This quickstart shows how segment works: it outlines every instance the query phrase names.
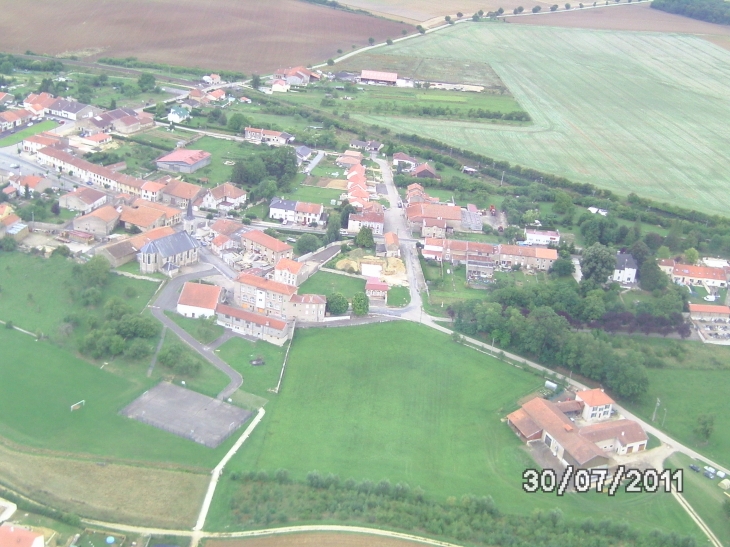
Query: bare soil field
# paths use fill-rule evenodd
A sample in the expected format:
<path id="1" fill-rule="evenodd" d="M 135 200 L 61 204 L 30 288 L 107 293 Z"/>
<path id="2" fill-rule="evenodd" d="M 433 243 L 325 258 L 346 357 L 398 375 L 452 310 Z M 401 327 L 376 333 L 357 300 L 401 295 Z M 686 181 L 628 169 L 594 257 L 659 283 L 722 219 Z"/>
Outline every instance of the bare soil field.
<path id="1" fill-rule="evenodd" d="M 432 26 L 438 22 L 442 23 L 445 15 L 455 16 L 458 12 L 462 12 L 465 17 L 470 17 L 481 8 L 484 12 L 495 11 L 501 6 L 507 13 L 511 13 L 513 9 L 521 5 L 527 8 L 527 4 L 518 0 L 344 0 L 342 3 L 355 8 L 366 10 L 374 14 L 409 23 L 421 23 L 428 27 Z M 553 5 L 541 0 L 534 2 L 544 6 Z"/>
<path id="2" fill-rule="evenodd" d="M 209 0 L 205 2 L 190 0 L 59 0 L 44 2 L 42 9 L 33 9 L 30 0 L 1 1 L 0 34 L 0 50 L 18 54 L 27 50 L 48 55 L 75 54 L 90 60 L 100 57 L 136 57 L 142 60 L 211 69 L 266 73 L 282 66 L 317 63 L 336 55 L 337 49 L 351 50 L 353 45 L 364 46 L 371 36 L 378 41 L 400 37 L 402 29 L 414 30 L 406 24 L 314 5 L 299 0 L 270 0 L 263 2 L 228 0 Z M 28 17 L 29 10 L 33 11 L 34 17 Z"/>
<path id="3" fill-rule="evenodd" d="M 283 534 L 246 539 L 224 540 L 210 540 L 206 542 L 205 547 L 413 547 L 420 544 L 413 541 L 390 538 L 380 536 L 351 533 L 332 533 L 309 532 L 301 533 Z"/>
<path id="4" fill-rule="evenodd" d="M 96 519 L 175 528 L 187 528 L 194 523 L 208 483 L 208 474 L 201 474 L 90 461 L 75 460 L 16 451 L 0 445 L 0 476 L 5 484 L 37 501 L 60 509 Z"/>
<path id="5" fill-rule="evenodd" d="M 619 30 L 695 34 L 719 44 L 728 44 L 722 47 L 730 47 L 730 26 L 708 23 L 650 8 L 649 2 L 630 5 L 612 6 L 596 9 L 577 9 L 536 16 L 515 17 L 507 19 L 510 24 L 515 24 L 605 30 Z"/>

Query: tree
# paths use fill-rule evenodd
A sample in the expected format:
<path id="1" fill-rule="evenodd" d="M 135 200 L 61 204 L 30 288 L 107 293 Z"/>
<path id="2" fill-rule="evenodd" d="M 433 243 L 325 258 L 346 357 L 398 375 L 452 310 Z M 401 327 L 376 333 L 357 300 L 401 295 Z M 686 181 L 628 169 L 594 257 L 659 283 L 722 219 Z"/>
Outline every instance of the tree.
<path id="1" fill-rule="evenodd" d="M 368 42 L 371 46 L 375 43 L 375 39 L 371 37 L 369 39 L 368 37 Z"/>
<path id="2" fill-rule="evenodd" d="M 341 217 L 341 229 L 347 229 L 349 222 L 349 215 L 352 213 L 356 213 L 357 209 L 352 205 L 348 202 L 343 205 L 340 215 Z"/>
<path id="3" fill-rule="evenodd" d="M 100 255 L 96 255 L 86 263 L 78 267 L 79 276 L 83 284 L 88 287 L 99 287 L 106 284 L 111 266 L 107 259 Z"/>
<path id="4" fill-rule="evenodd" d="M 655 259 L 649 258 L 644 261 L 639 271 L 640 277 L 640 285 L 642 289 L 647 291 L 662 290 L 666 288 L 669 280 L 665 273 L 660 269 Z"/>
<path id="5" fill-rule="evenodd" d="M 463 13 L 461 12 L 457 12 L 457 18 L 461 18 L 463 17 Z"/>
<path id="6" fill-rule="evenodd" d="M 155 116 L 159 118 L 163 118 L 167 116 L 167 108 L 164 102 L 159 102 L 156 104 L 155 111 Z"/>
<path id="7" fill-rule="evenodd" d="M 474 22 L 478 22 L 480 19 L 480 17 L 478 13 L 474 13 L 472 17 L 472 19 Z"/>
<path id="8" fill-rule="evenodd" d="M 426 29 L 421 25 L 417 25 L 416 29 L 417 29 L 420 34 L 422 35 L 426 33 Z"/>
<path id="9" fill-rule="evenodd" d="M 566 3 L 565 5 L 565 9 L 570 11 L 571 7 L 570 3 Z"/>
<path id="10" fill-rule="evenodd" d="M 67 257 L 71 255 L 71 250 L 65 245 L 61 245 L 57 247 L 52 251 L 52 256 L 58 256 Z"/>
<path id="11" fill-rule="evenodd" d="M 234 165 L 231 177 L 231 181 L 236 184 L 243 184 L 250 187 L 259 184 L 267 175 L 267 167 L 260 155 L 256 157 L 239 161 Z"/>
<path id="12" fill-rule="evenodd" d="M 11 252 L 17 250 L 17 241 L 10 236 L 7 235 L 0 240 L 0 250 L 7 252 Z"/>
<path id="13" fill-rule="evenodd" d="M 669 259 L 671 256 L 671 252 L 668 247 L 667 247 L 663 245 L 656 249 L 656 258 L 659 259 Z"/>
<path id="14" fill-rule="evenodd" d="M 51 206 L 50 210 L 53 215 L 58 216 L 60 213 L 60 206 L 58 201 L 54 201 Z"/>
<path id="15" fill-rule="evenodd" d="M 327 59 L 327 65 L 329 66 L 333 66 L 335 64 L 333 59 L 332 58 L 328 58 L 330 59 Z"/>
<path id="16" fill-rule="evenodd" d="M 557 5 L 553 5 L 550 7 L 550 11 L 552 12 L 557 11 L 557 10 L 559 6 Z"/>
<path id="17" fill-rule="evenodd" d="M 150 73 L 144 73 L 139 76 L 137 83 L 140 90 L 144 92 L 151 91 L 156 87 L 156 80 L 154 75 Z"/>
<path id="18" fill-rule="evenodd" d="M 340 293 L 335 293 L 327 297 L 326 311 L 333 315 L 341 315 L 347 312 L 349 304 L 345 296 Z"/>
<path id="19" fill-rule="evenodd" d="M 670 248 L 671 252 L 677 252 L 681 250 L 681 246 L 682 226 L 678 221 L 674 221 L 667 235 L 664 239 L 663 244 Z"/>
<path id="20" fill-rule="evenodd" d="M 532 8 L 532 13 L 537 13 L 541 11 L 541 6 L 536 6 Z"/>
<path id="21" fill-rule="evenodd" d="M 341 218 L 339 214 L 340 213 L 332 212 L 328 218 L 326 235 L 325 236 L 325 242 L 329 243 L 340 240 Z"/>
<path id="22" fill-rule="evenodd" d="M 569 276 L 573 274 L 575 270 L 575 266 L 570 258 L 558 258 L 553 264 L 551 268 L 551 273 L 553 273 L 559 277 L 565 277 Z"/>
<path id="23" fill-rule="evenodd" d="M 711 436 L 714 431 L 715 416 L 710 414 L 703 414 L 698 416 L 694 432 L 703 442 L 707 442 Z"/>
<path id="24" fill-rule="evenodd" d="M 358 233 L 355 240 L 355 244 L 360 247 L 365 248 L 374 248 L 375 246 L 372 229 L 368 227 L 362 227 Z"/>
<path id="25" fill-rule="evenodd" d="M 595 243 L 583 251 L 583 255 L 580 262 L 583 278 L 594 282 L 599 285 L 605 284 L 614 271 L 616 262 L 615 256 L 609 248 L 599 243 Z"/>
<path id="26" fill-rule="evenodd" d="M 298 240 L 295 245 L 295 249 L 298 255 L 303 255 L 312 252 L 319 248 L 321 246 L 321 242 L 318 237 L 312 234 L 303 234 Z"/>
<path id="27" fill-rule="evenodd" d="M 366 294 L 364 293 L 356 293 L 353 297 L 352 303 L 353 309 L 353 314 L 357 316 L 362 316 L 366 315 L 369 311 L 369 300 Z"/>
<path id="28" fill-rule="evenodd" d="M 253 89 L 258 89 L 261 85 L 261 79 L 259 75 L 255 74 L 253 74 L 251 80 L 251 85 Z"/>
<path id="29" fill-rule="evenodd" d="M 25 184 L 24 187 L 24 198 L 26 199 L 30 199 L 31 195 L 30 190 L 28 184 Z"/>
<path id="30" fill-rule="evenodd" d="M 651 251 L 645 243 L 639 239 L 628 249 L 630 254 L 636 260 L 637 264 L 640 268 L 644 261 L 651 255 Z"/>
<path id="31" fill-rule="evenodd" d="M 389 37 L 386 41 L 386 44 L 389 45 L 393 45 L 393 40 L 390 38 Z"/>
<path id="32" fill-rule="evenodd" d="M 110 110 L 114 110 L 117 108 L 117 104 L 115 99 L 113 97 L 110 102 Z"/>
<path id="33" fill-rule="evenodd" d="M 450 23 L 452 19 L 450 15 L 446 15 L 448 16 L 445 16 L 445 21 L 448 23 Z"/>
<path id="34" fill-rule="evenodd" d="M 685 261 L 689 264 L 693 265 L 697 263 L 699 259 L 699 254 L 697 250 L 693 248 L 690 248 L 685 251 L 684 255 Z"/>
<path id="35" fill-rule="evenodd" d="M 249 124 L 249 120 L 241 113 L 233 113 L 228 120 L 227 127 L 230 131 L 239 132 L 243 129 Z"/>

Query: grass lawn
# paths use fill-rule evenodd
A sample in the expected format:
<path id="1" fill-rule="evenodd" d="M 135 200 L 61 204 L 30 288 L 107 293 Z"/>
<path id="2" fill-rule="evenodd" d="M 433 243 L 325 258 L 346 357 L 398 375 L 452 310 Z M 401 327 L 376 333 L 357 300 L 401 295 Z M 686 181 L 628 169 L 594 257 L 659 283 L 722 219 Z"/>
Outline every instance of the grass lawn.
<path id="1" fill-rule="evenodd" d="M 0 148 L 13 145 L 21 142 L 26 138 L 39 133 L 50 130 L 58 126 L 56 122 L 49 120 L 35 123 L 34 125 L 21 130 L 0 140 Z"/>
<path id="2" fill-rule="evenodd" d="M 492 496 L 503 512 L 528 514 L 537 509 L 561 508 L 568 518 L 606 517 L 649 529 L 658 527 L 684 534 L 694 532 L 693 524 L 671 497 L 652 495 L 620 495 L 613 499 L 598 493 L 562 497 L 527 494 L 521 488 L 523 469 L 534 466 L 522 444 L 500 418 L 516 407 L 516 400 L 541 386 L 544 380 L 450 341 L 449 336 L 407 321 L 347 328 L 300 330 L 295 334 L 283 389 L 276 397 L 276 402 L 241 452 L 230 461 L 228 471 L 239 471 L 287 469 L 294 480 L 303 480 L 310 470 L 338 474 L 342 480 L 348 478 L 377 480 L 386 479 L 424 488 L 428 496 L 440 500 L 469 493 Z M 231 525 L 229 506 L 237 484 L 224 476 L 214 499 L 208 522 L 210 529 L 226 529 Z"/>
<path id="3" fill-rule="evenodd" d="M 169 279 L 168 277 L 162 274 L 158 273 L 141 273 L 140 270 L 139 261 L 133 260 L 113 269 L 123 272 L 130 273 L 136 275 L 158 279 L 161 281 Z"/>
<path id="4" fill-rule="evenodd" d="M 251 342 L 242 338 L 233 338 L 218 348 L 219 357 L 226 361 L 229 365 L 242 374 L 244 381 L 241 390 L 267 399 L 276 396 L 271 394 L 267 390 L 276 386 L 286 351 L 286 346 L 280 347 L 263 341 Z M 251 361 L 256 359 L 263 359 L 265 364 L 258 366 L 251 365 Z"/>
<path id="5" fill-rule="evenodd" d="M 0 332 L 0 345 L 3 349 L 3 354 L 12 358 L 3 359 L 3 380 L 0 384 L 0 435 L 22 445 L 69 453 L 84 453 L 113 459 L 117 458 L 141 461 L 157 461 L 213 467 L 234 441 L 228 442 L 213 450 L 119 415 L 120 410 L 157 381 L 150 379 L 132 381 L 100 369 L 75 357 L 70 352 L 44 341 L 35 342 L 31 336 L 3 328 Z M 80 411 L 71 412 L 69 406 L 81 400 L 87 401 Z"/>
<path id="6" fill-rule="evenodd" d="M 395 307 L 403 307 L 409 304 L 411 299 L 410 294 L 409 288 L 407 287 L 397 286 L 399 287 L 391 287 L 387 295 L 387 305 Z"/>
<path id="7" fill-rule="evenodd" d="M 693 472 L 688 466 L 693 463 L 702 468 L 704 464 L 694 460 L 683 454 L 676 453 L 665 461 L 665 466 L 672 469 L 680 467 L 684 468 L 684 497 L 724 545 L 730 545 L 730 521 L 725 514 L 722 507 L 722 503 L 730 498 L 717 485 L 720 479 L 709 480 L 700 473 Z"/>
<path id="8" fill-rule="evenodd" d="M 61 257 L 52 257 L 47 259 L 18 252 L 0 254 L 0 319 L 13 321 L 16 325 L 33 332 L 39 331 L 54 336 L 64 317 L 73 312 L 88 313 L 102 317 L 102 310 L 85 308 L 74 299 L 72 292 L 83 289 L 73 274 L 73 262 Z M 102 291 L 103 301 L 115 296 L 120 297 L 136 311 L 142 311 L 157 288 L 157 283 L 110 274 L 107 282 Z M 126 296 L 127 290 L 132 290 L 136 293 L 133 297 Z"/>
<path id="9" fill-rule="evenodd" d="M 326 207 L 331 207 L 331 200 L 338 200 L 343 190 L 323 188 L 312 186 L 297 185 L 293 191 L 283 195 L 284 198 L 294 200 L 320 204 Z"/>
<path id="10" fill-rule="evenodd" d="M 224 334 L 225 330 L 221 325 L 204 323 L 199 319 L 194 319 L 182 316 L 174 312 L 165 312 L 168 317 L 172 319 L 175 323 L 195 338 L 195 339 L 204 344 L 209 344 Z"/>
<path id="11" fill-rule="evenodd" d="M 475 25 L 463 24 L 382 49 L 383 55 L 432 59 L 456 65 L 487 62 L 534 122 L 529 126 L 508 126 L 495 124 L 396 116 L 389 113 L 352 113 L 351 118 L 406 134 L 416 133 L 501 160 L 561 176 L 577 182 L 589 182 L 624 195 L 633 192 L 656 200 L 711 213 L 724 214 L 729 182 L 725 173 L 730 157 L 724 138 L 730 118 L 730 104 L 724 99 L 730 92 L 730 84 L 725 76 L 730 66 L 730 56 L 702 38 L 688 35 L 512 25 Z M 619 90 L 609 96 L 602 92 L 608 88 Z M 708 88 L 716 91 L 710 95 L 700 92 Z"/>
<path id="12" fill-rule="evenodd" d="M 315 294 L 330 295 L 337 292 L 341 293 L 349 300 L 357 293 L 364 292 L 365 280 L 335 273 L 319 271 L 303 283 L 300 287 L 299 294 Z"/>

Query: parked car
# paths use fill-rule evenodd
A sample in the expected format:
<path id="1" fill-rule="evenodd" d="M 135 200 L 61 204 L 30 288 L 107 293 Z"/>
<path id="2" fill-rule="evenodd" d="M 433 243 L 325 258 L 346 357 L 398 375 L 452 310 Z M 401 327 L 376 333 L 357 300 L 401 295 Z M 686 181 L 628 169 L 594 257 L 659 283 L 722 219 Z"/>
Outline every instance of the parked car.
<path id="1" fill-rule="evenodd" d="M 10 167 L 13 169 L 18 169 L 20 167 L 19 164 L 10 164 Z"/>
<path id="2" fill-rule="evenodd" d="M 715 478 L 715 474 L 707 470 L 705 471 L 704 471 L 703 475 L 709 479 L 713 479 Z"/>
<path id="3" fill-rule="evenodd" d="M 692 471 L 696 472 L 700 472 L 700 470 L 699 466 L 692 464 L 688 466 Z"/>

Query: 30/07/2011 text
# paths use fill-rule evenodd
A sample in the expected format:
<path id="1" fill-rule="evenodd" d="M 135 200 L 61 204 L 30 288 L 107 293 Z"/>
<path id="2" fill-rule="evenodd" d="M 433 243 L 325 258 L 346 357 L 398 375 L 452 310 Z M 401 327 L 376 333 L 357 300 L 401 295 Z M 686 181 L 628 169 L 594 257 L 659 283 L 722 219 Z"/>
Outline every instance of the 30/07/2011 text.
<path id="1" fill-rule="evenodd" d="M 618 466 L 614 473 L 610 475 L 608 469 L 581 469 L 575 470 L 572 465 L 568 465 L 559 480 L 555 471 L 551 469 L 544 469 L 540 471 L 533 469 L 526 469 L 523 474 L 523 490 L 528 493 L 543 492 L 555 492 L 559 497 L 570 489 L 580 493 L 591 491 L 602 492 L 605 484 L 609 482 L 608 493 L 609 497 L 615 495 L 622 481 L 626 480 L 625 493 L 653 493 L 660 491 L 669 492 L 673 487 L 678 493 L 683 493 L 683 469 L 667 469 L 660 471 L 653 469 L 640 470 L 636 469 L 627 469 L 622 465 Z"/>

